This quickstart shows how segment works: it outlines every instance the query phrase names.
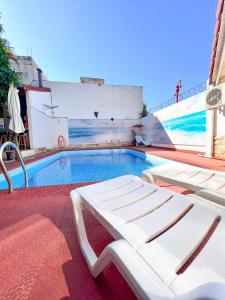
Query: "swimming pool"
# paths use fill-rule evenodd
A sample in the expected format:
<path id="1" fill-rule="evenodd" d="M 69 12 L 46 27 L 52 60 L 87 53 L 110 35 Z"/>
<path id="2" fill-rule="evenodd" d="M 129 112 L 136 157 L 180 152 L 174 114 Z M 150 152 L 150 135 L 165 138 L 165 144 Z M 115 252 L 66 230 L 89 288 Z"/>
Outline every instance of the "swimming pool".
<path id="1" fill-rule="evenodd" d="M 39 160 L 35 162 L 31 163 L 26 166 L 28 173 L 29 187 L 55 185 L 76 183 L 93 182 L 110 179 L 122 175 L 132 174 L 140 176 L 143 170 L 168 162 L 168 160 L 141 152 L 129 149 L 115 149 L 111 150 L 93 150 L 71 151 L 64 151 Z M 24 177 L 21 168 L 17 168 L 9 172 L 14 188 L 24 187 Z M 2 173 L 0 176 L 0 189 L 4 189 L 7 188 L 7 183 Z"/>

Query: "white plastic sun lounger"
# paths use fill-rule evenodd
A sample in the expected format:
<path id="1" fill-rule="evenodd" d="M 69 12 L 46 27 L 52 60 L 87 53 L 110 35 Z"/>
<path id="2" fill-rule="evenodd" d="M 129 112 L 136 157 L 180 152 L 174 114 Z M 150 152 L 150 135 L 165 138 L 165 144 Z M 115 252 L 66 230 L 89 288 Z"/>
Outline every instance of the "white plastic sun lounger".
<path id="1" fill-rule="evenodd" d="M 143 172 L 143 174 L 147 179 L 149 183 L 155 183 L 156 178 L 157 179 L 173 184 L 177 185 L 189 190 L 196 191 L 200 191 L 196 193 L 201 196 L 214 201 L 220 204 L 225 205 L 224 196 L 225 198 L 225 172 L 222 172 L 201 168 L 186 164 L 177 162 L 168 162 L 168 163 L 152 168 Z M 200 192 L 203 188 L 205 190 Z"/>
<path id="2" fill-rule="evenodd" d="M 222 206 L 194 195 L 187 196 L 181 195 L 145 182 L 134 176 L 123 176 L 114 179 L 73 190 L 71 196 L 79 241 L 84 258 L 93 277 L 97 277 L 110 263 L 115 264 L 139 299 L 166 300 L 170 299 L 183 300 L 217 299 L 225 300 L 225 208 Z M 82 208 L 87 208 L 99 221 L 116 240 L 108 245 L 101 254 L 97 257 L 88 241 L 82 214 Z"/>
<path id="3" fill-rule="evenodd" d="M 141 146 L 139 145 L 144 146 L 151 146 L 151 142 L 147 140 L 144 140 L 142 136 L 140 135 L 136 135 L 135 138 L 136 142 L 136 146 Z"/>

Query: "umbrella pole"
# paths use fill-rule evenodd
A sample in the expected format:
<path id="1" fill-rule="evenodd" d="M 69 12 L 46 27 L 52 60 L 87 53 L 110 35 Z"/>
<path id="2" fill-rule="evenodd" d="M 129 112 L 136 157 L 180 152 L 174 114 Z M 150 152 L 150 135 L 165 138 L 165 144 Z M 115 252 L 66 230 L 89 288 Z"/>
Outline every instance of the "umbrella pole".
<path id="1" fill-rule="evenodd" d="M 10 130 L 9 136 L 9 140 L 17 146 L 19 150 L 18 135 L 18 134 Z M 17 154 L 16 156 L 15 154 L 15 157 L 18 161 Z M 16 155 L 16 152 L 13 148 L 12 152 L 13 151 L 14 151 Z M 11 146 L 10 148 L 10 145 L 8 150 L 10 150 Z"/>

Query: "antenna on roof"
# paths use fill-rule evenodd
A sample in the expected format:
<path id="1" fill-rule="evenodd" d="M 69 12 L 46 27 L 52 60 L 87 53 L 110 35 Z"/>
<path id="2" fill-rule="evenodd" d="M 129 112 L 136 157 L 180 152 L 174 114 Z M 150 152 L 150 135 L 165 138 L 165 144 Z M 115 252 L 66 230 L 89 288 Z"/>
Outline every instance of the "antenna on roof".
<path id="1" fill-rule="evenodd" d="M 181 80 L 178 80 L 177 83 L 174 96 L 175 96 L 176 102 L 177 104 L 179 101 L 179 93 L 182 86 L 181 85 Z"/>

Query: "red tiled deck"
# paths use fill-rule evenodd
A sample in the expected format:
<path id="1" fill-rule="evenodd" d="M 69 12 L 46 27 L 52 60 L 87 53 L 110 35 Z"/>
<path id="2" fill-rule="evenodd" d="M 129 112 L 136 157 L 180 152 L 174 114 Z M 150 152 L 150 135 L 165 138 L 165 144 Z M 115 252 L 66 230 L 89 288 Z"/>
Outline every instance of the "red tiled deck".
<path id="1" fill-rule="evenodd" d="M 12 194 L 1 197 L 0 204 L 0 283 L 0 299 L 14 300 L 19 299 L 39 299 L 43 300 L 48 299 L 127 299 L 135 299 L 134 295 L 118 272 L 115 267 L 111 267 L 96 280 L 91 277 L 79 249 L 76 232 L 73 221 L 71 205 L 68 194 L 76 186 L 74 185 L 61 187 L 32 188 L 28 190 L 22 190 L 16 191 Z M 98 254 L 112 239 L 109 235 L 103 228 L 88 212 L 86 215 L 87 227 L 90 232 L 94 231 L 94 235 L 89 233 L 91 243 Z"/>
<path id="2" fill-rule="evenodd" d="M 218 159 L 212 158 L 201 157 L 199 153 L 189 152 L 185 151 L 173 150 L 168 150 L 160 148 L 150 147 L 143 148 L 133 147 L 129 147 L 136 150 L 140 150 L 150 154 L 159 156 L 165 158 L 181 162 L 193 165 L 200 167 L 211 169 L 219 171 L 225 171 L 225 160 Z"/>
<path id="3" fill-rule="evenodd" d="M 134 295 L 116 268 L 112 266 L 97 279 L 93 279 L 89 273 L 79 248 L 76 232 L 73 221 L 69 192 L 79 185 L 63 185 L 65 186 L 43 187 L 16 190 L 13 194 L 9 194 L 5 191 L 0 191 L 0 299 L 16 299 L 59 299 L 63 300 L 76 299 L 135 299 Z M 203 158 L 195 154 L 151 148 L 140 149 L 165 158 L 173 159 L 208 168 L 225 171 L 225 161 Z M 86 211 L 86 222 L 89 234 L 89 239 L 97 254 L 113 239 L 104 229 L 90 214 Z M 187 194 L 185 190 L 159 181 L 159 185 Z M 35 158 L 39 158 L 47 154 L 42 154 Z M 15 167 L 16 163 L 10 166 Z"/>

